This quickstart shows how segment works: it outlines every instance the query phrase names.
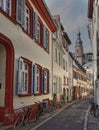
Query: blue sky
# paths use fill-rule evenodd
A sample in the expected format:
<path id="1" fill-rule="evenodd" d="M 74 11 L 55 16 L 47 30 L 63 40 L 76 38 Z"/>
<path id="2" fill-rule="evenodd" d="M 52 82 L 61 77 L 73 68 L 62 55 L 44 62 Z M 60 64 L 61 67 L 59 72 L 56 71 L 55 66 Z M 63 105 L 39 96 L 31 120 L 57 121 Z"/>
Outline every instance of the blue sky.
<path id="1" fill-rule="evenodd" d="M 78 27 L 81 33 L 81 38 L 83 42 L 84 50 L 84 52 L 88 52 L 91 51 L 90 42 L 88 36 L 87 26 L 88 24 L 87 11 L 88 13 L 88 0 L 45 0 L 46 3 L 52 15 L 60 14 L 61 23 L 62 23 L 65 29 L 65 33 L 66 31 L 72 43 L 71 47 L 70 45 L 70 49 L 73 53 L 74 52 L 76 40 L 77 38 Z"/>

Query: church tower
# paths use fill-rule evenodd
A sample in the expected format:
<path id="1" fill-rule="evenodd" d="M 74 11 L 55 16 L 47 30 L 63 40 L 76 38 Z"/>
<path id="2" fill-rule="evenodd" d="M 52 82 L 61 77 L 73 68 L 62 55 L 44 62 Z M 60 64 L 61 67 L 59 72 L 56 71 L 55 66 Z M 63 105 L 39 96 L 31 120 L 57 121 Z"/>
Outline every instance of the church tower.
<path id="1" fill-rule="evenodd" d="M 82 66 L 84 61 L 83 60 L 83 48 L 82 41 L 80 35 L 81 35 L 80 32 L 78 32 L 77 37 L 75 48 L 75 58 Z"/>

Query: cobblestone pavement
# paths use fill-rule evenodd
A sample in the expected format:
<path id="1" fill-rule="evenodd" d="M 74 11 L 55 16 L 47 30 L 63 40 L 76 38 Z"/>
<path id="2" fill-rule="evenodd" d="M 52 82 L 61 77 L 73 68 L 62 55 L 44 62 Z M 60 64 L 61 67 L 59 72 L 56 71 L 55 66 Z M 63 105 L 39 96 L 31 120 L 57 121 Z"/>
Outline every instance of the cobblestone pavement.
<path id="1" fill-rule="evenodd" d="M 99 117 L 95 117 L 89 113 L 88 118 L 88 130 L 99 130 Z"/>
<path id="2" fill-rule="evenodd" d="M 88 105 L 87 100 L 83 100 L 81 101 L 80 99 L 80 102 L 78 102 L 74 104 L 73 104 L 69 107 L 65 109 L 50 120 L 49 120 L 40 126 L 36 127 L 35 127 L 32 129 L 30 130 L 83 130 L 84 124 L 84 122 L 86 111 L 88 107 Z"/>
<path id="3" fill-rule="evenodd" d="M 25 125 L 27 126 L 23 126 L 19 129 L 17 130 L 31 130 L 31 128 L 36 128 L 36 125 L 38 127 L 39 126 L 43 124 L 45 124 L 43 123 L 52 118 L 62 111 L 66 108 L 70 107 L 71 105 L 77 103 L 75 102 L 79 102 L 79 100 L 75 101 L 74 101 L 70 103 L 68 103 L 61 108 L 57 110 L 55 110 L 49 114 L 47 114 L 39 118 L 39 120 L 35 123 L 32 121 L 31 121 L 27 124 Z"/>

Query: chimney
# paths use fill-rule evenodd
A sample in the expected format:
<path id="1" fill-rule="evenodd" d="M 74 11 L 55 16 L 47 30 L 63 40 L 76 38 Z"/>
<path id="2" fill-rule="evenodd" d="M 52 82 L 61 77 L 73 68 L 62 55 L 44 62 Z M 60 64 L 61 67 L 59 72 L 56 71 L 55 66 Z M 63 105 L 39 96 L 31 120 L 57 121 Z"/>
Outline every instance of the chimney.
<path id="1" fill-rule="evenodd" d="M 60 21 L 60 15 L 54 15 L 55 19 L 58 21 Z"/>

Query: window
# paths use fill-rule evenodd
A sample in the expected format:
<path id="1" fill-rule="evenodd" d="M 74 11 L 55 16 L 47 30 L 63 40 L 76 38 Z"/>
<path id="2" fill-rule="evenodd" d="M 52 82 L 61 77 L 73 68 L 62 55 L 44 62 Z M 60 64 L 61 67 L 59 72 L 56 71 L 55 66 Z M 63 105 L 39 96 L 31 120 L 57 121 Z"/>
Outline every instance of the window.
<path id="1" fill-rule="evenodd" d="M 49 32 L 45 26 L 43 24 L 43 46 L 44 48 L 48 53 L 49 49 Z"/>
<path id="2" fill-rule="evenodd" d="M 58 85 L 57 83 L 58 88 L 57 89 L 58 93 L 61 93 L 62 91 L 62 81 L 61 77 L 57 77 Z"/>
<path id="3" fill-rule="evenodd" d="M 23 63 L 23 67 L 22 78 L 22 92 L 25 93 L 26 92 L 27 94 L 28 90 L 28 64 L 27 63 Z"/>
<path id="4" fill-rule="evenodd" d="M 43 93 L 45 94 L 49 92 L 49 70 L 47 69 L 43 69 Z"/>
<path id="5" fill-rule="evenodd" d="M 40 72 L 39 68 L 36 69 L 35 82 L 36 82 L 35 85 L 36 83 L 35 92 L 38 93 L 39 93 L 40 89 L 39 85 L 40 87 Z"/>
<path id="6" fill-rule="evenodd" d="M 66 72 L 68 70 L 67 67 L 67 60 L 66 63 Z"/>
<path id="7" fill-rule="evenodd" d="M 18 81 L 17 85 L 18 83 L 17 90 L 17 94 L 29 94 L 31 91 L 31 79 L 30 81 L 31 77 L 31 68 L 32 64 L 31 61 L 27 60 L 29 59 L 22 58 L 20 57 L 18 61 Z"/>
<path id="8" fill-rule="evenodd" d="M 32 76 L 33 76 L 32 80 L 33 78 L 32 85 L 32 93 L 37 94 L 41 94 L 41 89 L 42 85 L 41 87 L 42 81 L 42 72 L 41 74 L 42 70 L 42 67 L 40 65 L 34 64 L 33 67 Z"/>
<path id="9" fill-rule="evenodd" d="M 66 82 L 67 85 L 69 85 L 69 78 L 66 78 L 67 81 Z"/>
<path id="10" fill-rule="evenodd" d="M 38 16 L 36 12 L 33 12 L 33 36 L 35 39 L 36 40 L 37 39 L 37 35 L 38 23 Z"/>
<path id="11" fill-rule="evenodd" d="M 66 78 L 67 77 L 63 76 L 63 84 L 66 85 Z"/>
<path id="12" fill-rule="evenodd" d="M 46 31 L 46 46 L 47 52 L 49 49 L 49 33 L 47 29 Z"/>
<path id="13" fill-rule="evenodd" d="M 0 8 L 4 9 L 3 8 L 4 4 L 3 1 L 4 0 L 0 0 Z"/>
<path id="14" fill-rule="evenodd" d="M 65 64 L 65 59 L 63 59 L 63 69 L 65 70 L 66 65 Z"/>
<path id="15" fill-rule="evenodd" d="M 58 56 L 59 60 L 59 65 L 61 65 L 61 54 L 59 52 L 59 58 Z"/>
<path id="16" fill-rule="evenodd" d="M 24 19 L 25 5 L 25 0 L 17 0 L 17 6 L 16 10 L 17 8 L 16 15 L 16 19 L 18 23 L 22 26 L 24 26 Z"/>
<path id="17" fill-rule="evenodd" d="M 57 63 L 57 49 L 55 47 L 55 60 Z"/>
<path id="18" fill-rule="evenodd" d="M 9 15 L 11 15 L 11 2 L 13 1 L 9 0 L 0 0 L 0 8 L 1 8 Z"/>
<path id="19" fill-rule="evenodd" d="M 25 7 L 25 25 L 24 29 L 29 33 L 30 33 L 30 11 L 28 7 L 26 5 Z"/>
<path id="20" fill-rule="evenodd" d="M 40 24 L 38 20 L 37 25 L 37 40 L 39 44 L 40 42 Z"/>
<path id="21" fill-rule="evenodd" d="M 39 17 L 36 12 L 33 12 L 33 37 L 36 41 L 38 44 L 42 46 L 42 36 L 43 34 L 42 29 L 43 31 L 42 26 L 42 22 L 40 18 Z"/>

